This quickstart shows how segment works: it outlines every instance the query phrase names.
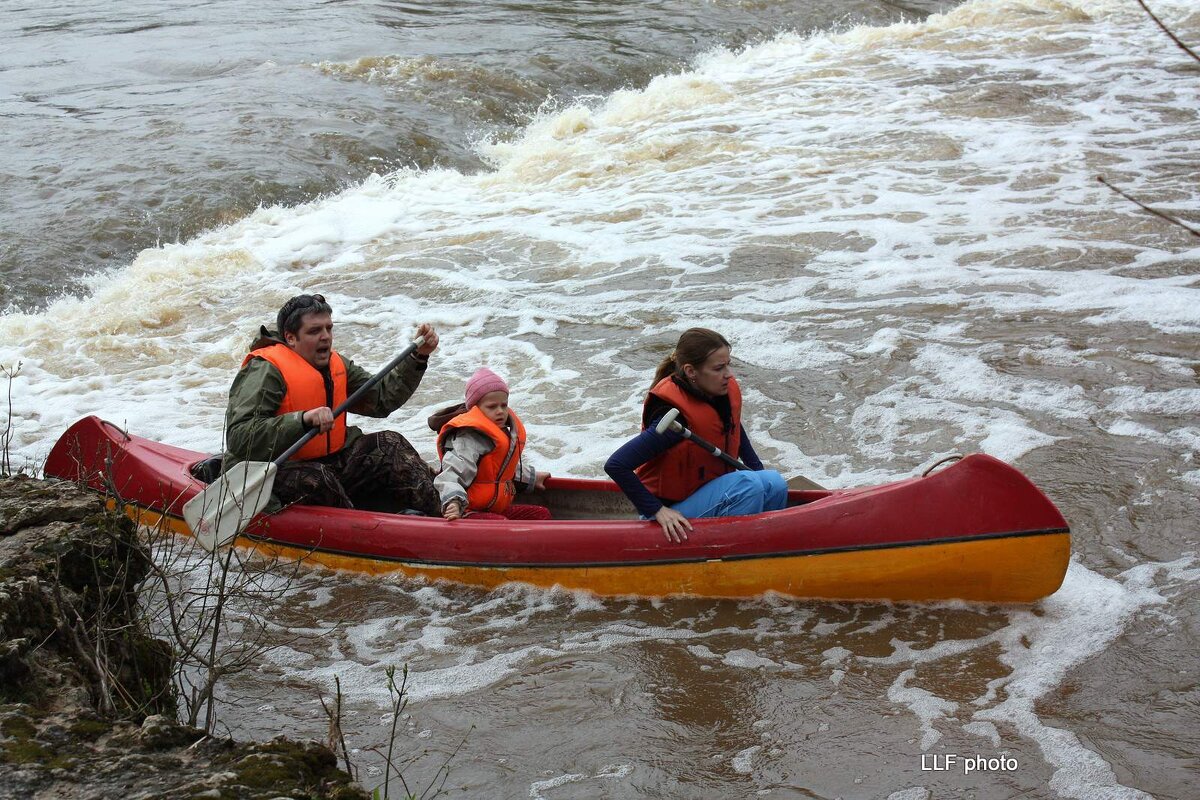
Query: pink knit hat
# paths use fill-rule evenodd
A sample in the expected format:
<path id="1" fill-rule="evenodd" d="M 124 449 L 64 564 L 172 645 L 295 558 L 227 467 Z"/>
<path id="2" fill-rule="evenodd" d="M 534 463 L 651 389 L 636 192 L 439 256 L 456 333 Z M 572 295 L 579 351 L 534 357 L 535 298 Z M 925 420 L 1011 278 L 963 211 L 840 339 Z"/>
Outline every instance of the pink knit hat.
<path id="1" fill-rule="evenodd" d="M 486 395 L 491 392 L 498 391 L 509 392 L 509 387 L 501 377 L 486 367 L 481 367 L 467 380 L 465 388 L 465 401 L 468 409 L 473 407 Z"/>

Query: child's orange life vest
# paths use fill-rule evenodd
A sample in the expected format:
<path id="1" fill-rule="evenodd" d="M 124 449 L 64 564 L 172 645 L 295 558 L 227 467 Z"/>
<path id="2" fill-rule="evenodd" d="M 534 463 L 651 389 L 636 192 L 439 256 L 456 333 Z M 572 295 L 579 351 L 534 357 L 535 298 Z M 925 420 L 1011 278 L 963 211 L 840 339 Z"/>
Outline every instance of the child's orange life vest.
<path id="1" fill-rule="evenodd" d="M 512 434 L 491 421 L 477 405 L 469 410 L 451 419 L 439 431 L 437 445 L 439 460 L 444 456 L 444 443 L 448 435 L 459 429 L 468 428 L 481 432 L 492 440 L 494 449 L 480 458 L 474 482 L 467 489 L 468 510 L 485 512 L 502 513 L 511 506 L 516 493 L 515 478 L 522 452 L 526 442 L 526 431 L 516 413 L 510 409 L 508 413 Z"/>

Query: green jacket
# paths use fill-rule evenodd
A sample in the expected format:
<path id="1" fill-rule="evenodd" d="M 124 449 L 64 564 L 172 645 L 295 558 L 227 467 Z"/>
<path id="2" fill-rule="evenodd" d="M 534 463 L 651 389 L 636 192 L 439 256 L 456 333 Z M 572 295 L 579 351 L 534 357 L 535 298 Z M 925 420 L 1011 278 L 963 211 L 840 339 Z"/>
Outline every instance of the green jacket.
<path id="1" fill-rule="evenodd" d="M 226 449 L 223 472 L 242 460 L 271 461 L 307 432 L 300 412 L 276 415 L 286 389 L 282 373 L 264 358 L 253 358 L 238 373 L 230 387 L 225 426 Z M 353 413 L 378 418 L 386 417 L 405 404 L 418 387 L 427 367 L 426 363 L 414 354 L 405 359 L 348 411 Z M 347 396 L 371 379 L 371 374 L 342 355 L 347 371 Z M 251 348 L 251 352 L 280 342 L 264 329 Z M 347 425 L 345 447 L 362 435 L 361 429 Z"/>

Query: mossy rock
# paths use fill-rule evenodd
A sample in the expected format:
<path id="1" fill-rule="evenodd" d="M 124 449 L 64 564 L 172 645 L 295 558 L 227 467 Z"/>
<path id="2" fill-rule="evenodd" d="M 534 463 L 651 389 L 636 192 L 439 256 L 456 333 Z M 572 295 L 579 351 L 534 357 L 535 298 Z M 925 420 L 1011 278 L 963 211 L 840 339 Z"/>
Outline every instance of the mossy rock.
<path id="1" fill-rule="evenodd" d="M 29 717 L 16 711 L 5 713 L 0 719 L 0 736 L 6 739 L 27 740 L 33 738 L 37 732 L 37 727 Z"/>
<path id="2" fill-rule="evenodd" d="M 70 482 L 55 480 L 39 480 L 23 475 L 0 478 L 0 535 L 10 535 L 24 528 L 43 525 L 52 520 L 79 522 L 95 513 L 102 502 L 95 494 L 83 491 Z"/>
<path id="3" fill-rule="evenodd" d="M 349 776 L 338 769 L 336 756 L 327 748 L 315 742 L 298 742 L 279 737 L 268 742 L 249 746 L 250 751 L 229 768 L 236 774 L 235 782 L 250 789 L 277 791 L 294 798 L 342 798 L 349 800 L 367 797 L 364 792 L 350 783 Z"/>
<path id="4" fill-rule="evenodd" d="M 147 716 L 142 725 L 137 737 L 143 746 L 152 750 L 161 750 L 180 747 L 188 747 L 205 737 L 205 733 L 201 730 L 178 723 L 172 717 L 162 714 Z"/>
<path id="5" fill-rule="evenodd" d="M 39 727 L 40 720 L 33 708 L 27 705 L 19 704 L 7 708 L 0 715 L 0 762 L 16 765 L 37 765 L 49 768 L 64 768 L 70 766 L 72 760 L 61 752 L 59 748 L 39 738 L 41 731 Z"/>
<path id="6" fill-rule="evenodd" d="M 70 733 L 79 740 L 86 742 L 94 741 L 111 732 L 113 728 L 112 723 L 96 717 L 85 717 L 73 721 L 69 727 Z"/>
<path id="7" fill-rule="evenodd" d="M 151 637 L 137 601 L 138 584 L 147 574 L 149 554 L 129 518 L 106 510 L 102 499 L 69 483 L 20 477 L 0 479 L 0 795 L 24 798 L 74 792 L 99 797 L 153 796 L 270 800 L 284 796 L 296 800 L 365 800 L 369 796 L 338 769 L 336 756 L 322 745 L 277 739 L 264 744 L 238 744 L 177 723 L 173 676 L 175 661 L 169 644 Z M 98 683 L 64 625 L 82 620 L 85 640 L 100 629 L 110 682 Z M 110 717 L 96 709 L 114 709 Z"/>
<path id="8" fill-rule="evenodd" d="M 0 761 L 16 765 L 48 764 L 54 754 L 34 739 L 7 741 L 0 744 Z"/>

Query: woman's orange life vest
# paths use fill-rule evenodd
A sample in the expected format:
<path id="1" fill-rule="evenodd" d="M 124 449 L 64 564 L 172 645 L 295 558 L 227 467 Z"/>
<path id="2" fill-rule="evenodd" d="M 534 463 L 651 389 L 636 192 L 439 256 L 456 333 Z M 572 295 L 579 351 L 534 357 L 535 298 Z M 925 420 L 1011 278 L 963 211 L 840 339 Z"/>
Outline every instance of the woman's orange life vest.
<path id="1" fill-rule="evenodd" d="M 254 350 L 243 360 L 243 368 L 253 358 L 263 358 L 275 366 L 281 373 L 285 384 L 285 393 L 275 416 L 322 407 L 335 408 L 346 400 L 347 394 L 347 372 L 343 360 L 335 351 L 330 354 L 329 372 L 332 380 L 332 397 L 327 394 L 325 381 L 321 372 L 285 344 L 277 344 Z M 335 418 L 332 429 L 323 435 L 319 434 L 306 443 L 290 460 L 307 460 L 322 457 L 338 451 L 343 447 L 346 437 L 346 418 L 344 413 Z"/>
<path id="2" fill-rule="evenodd" d="M 657 497 L 674 503 L 684 500 L 706 483 L 735 469 L 696 444 L 683 440 L 634 471 L 649 491 Z M 669 375 L 651 389 L 643 407 L 643 431 L 650 420 L 644 419 L 653 396 L 679 410 L 688 427 L 697 437 L 715 445 L 732 457 L 737 458 L 741 439 L 741 425 L 740 418 L 742 402 L 740 388 L 734 378 L 729 381 L 729 396 L 733 426 L 728 432 L 716 408 L 707 402 L 687 393 L 676 384 Z"/>
<path id="3" fill-rule="evenodd" d="M 444 456 L 444 442 L 449 434 L 459 429 L 468 428 L 481 432 L 492 440 L 494 447 L 490 452 L 482 456 L 477 466 L 477 473 L 473 482 L 467 489 L 468 510 L 502 513 L 510 507 L 517 490 L 514 480 L 526 439 L 526 431 L 518 416 L 510 408 L 509 418 L 513 436 L 490 420 L 477 405 L 468 411 L 455 417 L 442 426 L 438 434 L 437 449 L 439 460 Z"/>

